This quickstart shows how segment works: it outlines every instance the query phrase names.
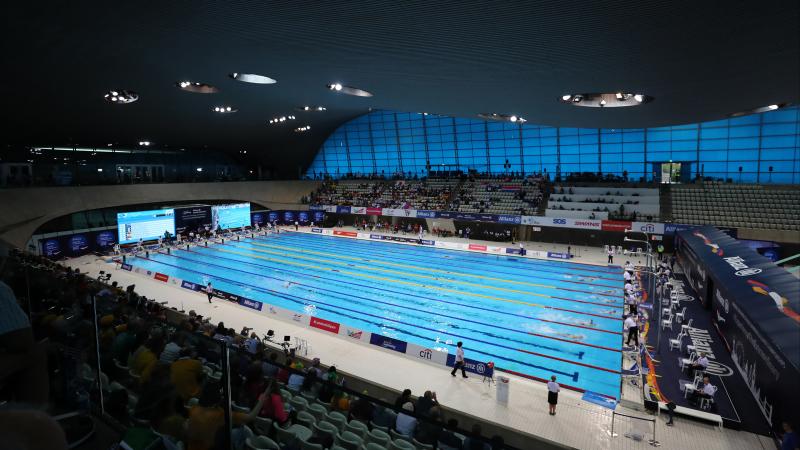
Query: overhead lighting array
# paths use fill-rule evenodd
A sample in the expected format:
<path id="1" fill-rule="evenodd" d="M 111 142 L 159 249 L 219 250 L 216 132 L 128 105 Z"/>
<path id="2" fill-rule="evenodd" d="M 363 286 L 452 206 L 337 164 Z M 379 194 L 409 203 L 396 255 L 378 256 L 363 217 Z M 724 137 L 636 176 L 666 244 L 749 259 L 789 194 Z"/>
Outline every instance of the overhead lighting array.
<path id="1" fill-rule="evenodd" d="M 343 85 L 339 82 L 336 82 L 325 85 L 330 90 L 339 93 L 353 96 L 364 97 L 372 97 L 373 94 L 365 90 L 356 87 Z"/>
<path id="2" fill-rule="evenodd" d="M 174 83 L 178 88 L 184 91 L 188 92 L 204 94 L 210 94 L 219 92 L 218 88 L 209 84 L 205 83 L 189 81 L 190 80 L 185 80 Z"/>
<path id="3" fill-rule="evenodd" d="M 289 120 L 295 120 L 296 118 L 295 116 L 291 115 L 287 116 L 283 116 L 274 118 L 269 120 L 269 124 L 278 124 L 283 123 Z"/>
<path id="4" fill-rule="evenodd" d="M 527 122 L 527 120 L 520 116 L 513 114 L 487 113 L 479 113 L 478 117 L 489 120 L 502 121 L 521 124 Z"/>
<path id="5" fill-rule="evenodd" d="M 149 141 L 139 141 L 139 146 L 144 146 L 146 147 L 151 145 L 151 142 Z"/>
<path id="6" fill-rule="evenodd" d="M 311 129 L 310 125 L 304 125 L 306 126 L 296 128 L 295 127 L 294 132 L 299 133 L 305 132 L 310 130 Z"/>
<path id="7" fill-rule="evenodd" d="M 238 111 L 239 110 L 230 106 L 215 106 L 213 110 L 218 113 L 223 114 L 227 114 L 234 113 Z"/>
<path id="8" fill-rule="evenodd" d="M 757 113 L 761 113 L 765 112 L 774 111 L 787 106 L 791 103 L 781 103 L 779 104 L 772 104 L 743 111 L 738 112 L 728 115 L 731 117 L 738 117 L 751 114 Z"/>
<path id="9" fill-rule="evenodd" d="M 117 90 L 112 90 L 108 92 L 104 95 L 104 99 L 110 103 L 119 104 L 127 104 L 135 102 L 139 99 L 139 95 L 135 92 L 130 90 L 122 89 Z"/>
<path id="10" fill-rule="evenodd" d="M 561 96 L 561 102 L 584 107 L 625 107 L 638 106 L 653 100 L 653 98 L 644 94 L 620 92 L 614 93 L 590 93 L 566 94 Z"/>
<path id="11" fill-rule="evenodd" d="M 326 111 L 326 107 L 322 106 L 314 106 L 305 105 L 301 106 L 295 107 L 295 110 L 299 111 L 308 112 L 319 112 Z"/>

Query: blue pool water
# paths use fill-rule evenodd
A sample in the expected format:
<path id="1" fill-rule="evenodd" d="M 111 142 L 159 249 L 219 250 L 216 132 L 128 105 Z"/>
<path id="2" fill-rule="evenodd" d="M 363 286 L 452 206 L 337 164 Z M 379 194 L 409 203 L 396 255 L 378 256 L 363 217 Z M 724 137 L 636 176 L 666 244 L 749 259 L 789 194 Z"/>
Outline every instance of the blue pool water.
<path id="1" fill-rule="evenodd" d="M 473 253 L 297 233 L 285 233 L 202 248 L 173 251 L 172 255 L 150 254 L 150 259 L 136 258 L 130 261 L 136 266 L 197 283 L 212 282 L 215 288 L 260 301 L 425 346 L 455 352 L 455 342 L 463 340 L 466 357 L 482 361 L 494 361 L 498 369 L 542 379 L 555 375 L 565 384 L 615 397 L 619 396 L 621 355 L 622 271 L 618 268 Z"/>

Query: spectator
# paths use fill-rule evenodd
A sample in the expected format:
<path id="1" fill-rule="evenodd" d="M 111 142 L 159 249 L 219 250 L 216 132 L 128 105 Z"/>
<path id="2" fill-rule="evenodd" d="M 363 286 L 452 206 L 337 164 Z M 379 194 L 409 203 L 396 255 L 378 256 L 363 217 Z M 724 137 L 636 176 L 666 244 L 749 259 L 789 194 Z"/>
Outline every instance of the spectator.
<path id="1" fill-rule="evenodd" d="M 788 422 L 783 422 L 782 426 L 784 433 L 781 440 L 781 445 L 780 450 L 796 450 L 800 449 L 800 442 L 797 435 L 793 430 L 791 426 Z"/>
<path id="2" fill-rule="evenodd" d="M 350 418 L 359 420 L 367 424 L 373 417 L 373 414 L 375 407 L 366 397 L 367 391 L 362 392 L 365 396 L 359 397 L 355 401 L 351 402 L 350 414 Z"/>
<path id="3" fill-rule="evenodd" d="M 238 398 L 241 405 L 250 406 L 256 403 L 260 394 L 265 391 L 266 385 L 261 369 L 261 364 L 257 363 L 251 363 L 247 369 L 244 385 L 243 385 Z"/>
<path id="4" fill-rule="evenodd" d="M 276 377 L 280 367 L 277 361 L 277 353 L 270 353 L 269 356 L 268 361 L 262 361 L 262 371 L 264 376 L 272 378 L 272 377 Z"/>
<path id="5" fill-rule="evenodd" d="M 416 435 L 416 440 L 424 444 L 435 445 L 438 441 L 440 435 L 443 431 L 442 426 L 441 412 L 438 406 L 434 406 L 429 412 L 429 417 L 430 421 L 422 421 L 419 425 Z"/>
<path id="6" fill-rule="evenodd" d="M 200 394 L 201 382 L 203 377 L 202 364 L 197 358 L 197 354 L 195 350 L 191 348 L 185 348 L 181 350 L 179 359 L 170 365 L 170 379 L 181 399 L 185 402 Z"/>
<path id="7" fill-rule="evenodd" d="M 480 425 L 476 423 L 472 426 L 471 435 L 467 436 L 462 445 L 463 450 L 491 450 L 490 446 L 484 441 L 481 435 L 482 430 Z"/>
<path id="8" fill-rule="evenodd" d="M 409 401 L 402 405 L 402 411 L 398 413 L 395 425 L 396 431 L 404 436 L 411 438 L 413 437 L 418 423 L 417 419 L 412 416 L 405 414 L 404 411 L 414 413 L 414 407 L 413 403 Z"/>
<path id="9" fill-rule="evenodd" d="M 405 389 L 401 394 L 395 401 L 395 407 L 398 408 L 402 408 L 403 405 L 408 402 L 412 401 L 411 399 L 411 395 L 412 393 L 410 389 Z"/>
<path id="10" fill-rule="evenodd" d="M 447 422 L 446 428 L 439 436 L 436 447 L 440 450 L 461 450 L 462 446 L 462 439 L 456 435 L 458 426 L 458 421 L 455 419 L 449 419 Z"/>
<path id="11" fill-rule="evenodd" d="M 424 393 L 423 397 L 419 398 L 417 401 L 416 409 L 417 413 L 423 416 L 427 415 L 430 410 L 435 406 L 439 405 L 435 392 L 429 390 Z"/>
<path id="12" fill-rule="evenodd" d="M 221 404 L 221 386 L 216 383 L 209 383 L 204 387 L 197 406 L 193 407 L 189 412 L 189 418 L 186 432 L 188 444 L 187 450 L 212 450 L 217 433 L 225 423 L 224 409 Z M 266 396 L 261 394 L 255 406 L 249 413 L 233 412 L 231 418 L 233 425 L 241 425 L 251 422 L 262 408 L 264 404 Z"/>
<path id="13" fill-rule="evenodd" d="M 184 341 L 183 336 L 179 333 L 175 333 L 169 341 L 162 351 L 160 356 L 159 361 L 163 363 L 170 364 L 177 360 L 180 355 L 181 350 L 183 341 Z"/>
<path id="14" fill-rule="evenodd" d="M 150 337 L 146 343 L 136 351 L 132 359 L 130 367 L 130 371 L 134 374 L 140 377 L 140 382 L 145 383 L 149 380 L 151 372 L 158 361 L 157 355 L 160 353 L 163 343 L 159 332 L 158 336 Z"/>
<path id="15" fill-rule="evenodd" d="M 391 409 L 381 405 L 379 405 L 374 408 L 372 418 L 372 422 L 377 426 L 381 427 L 390 428 L 394 426 L 395 416 Z"/>
<path id="16" fill-rule="evenodd" d="M 258 416 L 271 419 L 276 423 L 283 425 L 287 423 L 289 419 L 289 416 L 285 408 L 284 403 L 279 391 L 277 383 L 271 382 L 268 386 L 263 396 L 259 400 L 264 400 Z"/>

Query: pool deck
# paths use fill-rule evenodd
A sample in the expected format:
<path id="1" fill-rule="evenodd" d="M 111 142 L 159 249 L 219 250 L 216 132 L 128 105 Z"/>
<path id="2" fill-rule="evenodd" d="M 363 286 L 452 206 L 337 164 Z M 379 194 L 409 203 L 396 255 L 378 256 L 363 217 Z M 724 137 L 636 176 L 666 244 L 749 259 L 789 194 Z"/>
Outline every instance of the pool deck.
<path id="1" fill-rule="evenodd" d="M 624 436 L 629 419 L 618 417 L 616 425 L 617 437 L 609 437 L 613 411 L 582 400 L 580 394 L 562 389 L 557 416 L 548 416 L 546 403 L 547 391 L 545 384 L 510 375 L 510 393 L 508 405 L 497 402 L 494 389 L 474 375 L 468 379 L 451 378 L 447 369 L 395 356 L 385 351 L 360 345 L 342 345 L 342 340 L 317 331 L 249 312 L 234 304 L 220 301 L 209 304 L 203 294 L 175 288 L 129 272 L 114 270 L 114 266 L 90 255 L 68 261 L 68 265 L 95 277 L 101 269 L 112 273 L 112 279 L 123 285 L 136 284 L 136 292 L 180 309 L 194 310 L 199 314 L 213 318 L 211 322 L 224 321 L 228 327 L 237 329 L 247 326 L 260 330 L 275 329 L 277 335 L 289 335 L 306 339 L 310 346 L 309 357 L 319 356 L 324 364 L 334 364 L 342 371 L 352 373 L 397 390 L 408 388 L 416 394 L 433 389 L 444 406 L 518 432 L 541 437 L 569 448 L 592 449 L 638 449 L 651 448 L 646 441 L 637 442 Z M 663 448 L 678 449 L 697 447 L 706 450 L 735 450 L 774 449 L 772 439 L 750 433 L 731 430 L 718 431 L 714 425 L 676 418 L 676 427 L 665 427 L 666 416 L 657 417 L 619 405 L 615 412 L 643 418 L 656 419 L 656 436 Z M 602 248 L 571 246 L 581 262 L 605 265 L 606 257 Z M 528 242 L 525 248 L 548 251 L 565 251 L 567 246 Z M 491 242 L 470 240 L 471 243 L 497 245 Z M 443 238 L 457 242 L 468 242 L 464 239 Z M 536 448 L 532 442 L 528 449 Z"/>

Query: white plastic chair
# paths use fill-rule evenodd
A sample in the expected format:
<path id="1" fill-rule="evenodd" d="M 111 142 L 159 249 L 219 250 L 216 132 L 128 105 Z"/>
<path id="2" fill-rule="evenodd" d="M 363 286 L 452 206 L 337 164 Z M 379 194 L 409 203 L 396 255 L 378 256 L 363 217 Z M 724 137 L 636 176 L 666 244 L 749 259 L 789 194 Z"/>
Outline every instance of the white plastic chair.
<path id="1" fill-rule="evenodd" d="M 672 316 L 670 316 L 667 318 L 662 320 L 662 329 L 669 328 L 671 331 L 672 329 Z"/>
<path id="2" fill-rule="evenodd" d="M 710 408 L 711 404 L 713 404 L 715 400 L 714 399 L 716 393 L 718 389 L 717 386 L 711 386 L 713 391 L 713 392 L 709 398 L 704 397 L 700 399 L 700 408 L 704 410 Z"/>
<path id="3" fill-rule="evenodd" d="M 688 329 L 692 327 L 693 319 L 694 318 L 690 318 L 687 323 L 682 324 L 681 327 L 681 332 L 685 334 L 688 333 Z"/>
<path id="4" fill-rule="evenodd" d="M 685 307 L 682 307 L 681 311 L 676 313 L 676 319 L 677 323 L 682 323 L 684 319 L 687 307 L 683 306 Z"/>
<path id="5" fill-rule="evenodd" d="M 685 334 L 681 333 L 675 338 L 671 339 L 669 339 L 669 350 L 672 351 L 673 349 L 677 349 L 680 353 L 680 351 L 682 347 L 682 340 Z"/>

